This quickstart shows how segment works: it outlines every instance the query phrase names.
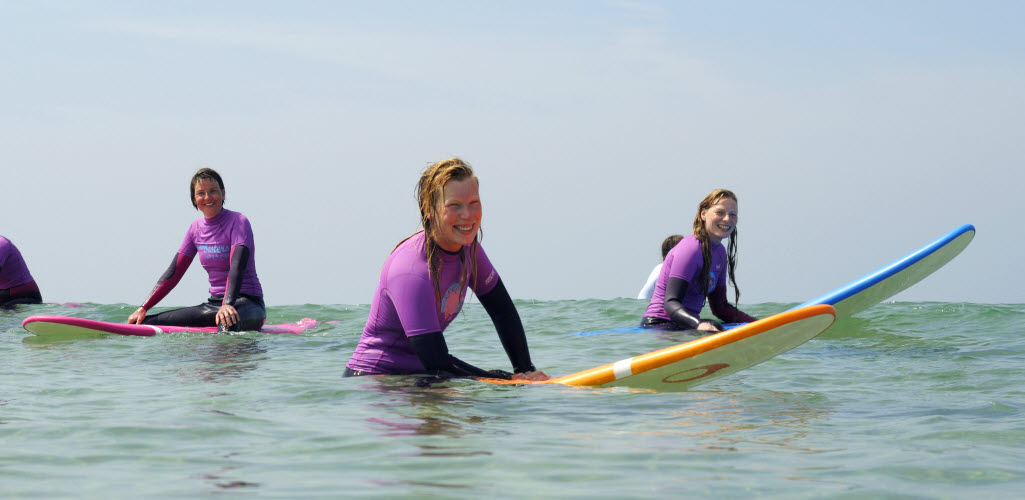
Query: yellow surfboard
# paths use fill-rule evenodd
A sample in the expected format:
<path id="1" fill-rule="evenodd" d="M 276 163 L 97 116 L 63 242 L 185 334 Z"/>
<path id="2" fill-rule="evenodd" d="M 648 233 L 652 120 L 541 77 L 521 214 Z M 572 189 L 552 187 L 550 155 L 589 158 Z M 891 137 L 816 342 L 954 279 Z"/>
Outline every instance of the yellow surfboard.
<path id="1" fill-rule="evenodd" d="M 836 312 L 832 305 L 821 304 L 788 311 L 728 330 L 688 342 L 542 382 L 532 382 L 482 378 L 477 380 L 498 384 L 561 384 L 575 386 L 610 387 L 626 387 L 666 391 L 684 391 L 757 364 L 790 350 L 819 335 L 835 322 Z"/>

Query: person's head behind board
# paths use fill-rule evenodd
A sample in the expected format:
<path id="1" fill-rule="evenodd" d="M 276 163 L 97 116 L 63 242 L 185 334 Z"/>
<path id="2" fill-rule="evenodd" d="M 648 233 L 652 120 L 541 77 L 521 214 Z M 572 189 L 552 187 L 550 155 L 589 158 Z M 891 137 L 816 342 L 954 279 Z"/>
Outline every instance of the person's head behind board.
<path id="1" fill-rule="evenodd" d="M 224 184 L 220 175 L 214 170 L 210 168 L 200 168 L 193 176 L 190 182 L 190 201 L 197 210 L 199 209 L 195 195 L 197 184 L 204 180 L 216 182 L 223 196 L 224 188 Z M 223 199 L 221 203 L 223 204 Z"/>
<path id="2" fill-rule="evenodd" d="M 675 235 L 671 235 L 664 239 L 661 246 L 662 258 L 664 261 L 668 254 L 683 238 L 683 236 L 677 234 Z"/>

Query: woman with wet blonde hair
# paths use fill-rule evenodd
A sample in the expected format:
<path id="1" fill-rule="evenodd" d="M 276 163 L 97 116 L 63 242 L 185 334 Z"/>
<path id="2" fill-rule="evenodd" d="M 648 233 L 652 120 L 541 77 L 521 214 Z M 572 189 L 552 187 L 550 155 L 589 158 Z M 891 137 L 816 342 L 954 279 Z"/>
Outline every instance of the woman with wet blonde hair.
<path id="1" fill-rule="evenodd" d="M 429 166 L 421 175 L 416 194 L 423 229 L 400 242 L 393 250 L 382 268 L 377 289 L 363 333 L 343 375 L 397 374 L 426 375 L 446 377 L 493 377 L 526 380 L 544 380 L 549 377 L 532 365 L 523 327 L 515 307 L 498 274 L 481 246 L 479 237 L 482 214 L 478 180 L 469 164 L 458 158 L 451 158 Z M 473 289 L 492 320 L 513 368 L 513 373 L 480 369 L 449 354 L 443 333 L 461 309 L 468 288 Z"/>
<path id="2" fill-rule="evenodd" d="M 700 203 L 692 225 L 692 234 L 682 239 L 667 255 L 655 286 L 655 290 L 641 323 L 642 327 L 676 330 L 722 331 L 723 327 L 718 321 L 699 318 L 707 296 L 713 315 L 728 323 L 750 322 L 756 320 L 728 302 L 726 290 L 726 274 L 735 291 L 735 302 L 739 301 L 739 291 L 735 279 L 738 209 L 737 196 L 727 189 L 717 189 L 708 194 Z M 728 250 L 721 242 L 728 239 Z"/>

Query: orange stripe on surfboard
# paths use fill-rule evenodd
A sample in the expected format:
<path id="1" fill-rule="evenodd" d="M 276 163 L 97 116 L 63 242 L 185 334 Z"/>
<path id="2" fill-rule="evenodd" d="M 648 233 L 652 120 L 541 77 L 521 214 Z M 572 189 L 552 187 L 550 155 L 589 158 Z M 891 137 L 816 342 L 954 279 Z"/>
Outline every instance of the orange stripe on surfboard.
<path id="1" fill-rule="evenodd" d="M 572 374 L 540 382 L 515 381 L 492 379 L 479 379 L 490 383 L 505 384 L 535 384 L 554 383 L 577 386 L 600 386 L 608 383 L 711 351 L 717 348 L 787 325 L 810 319 L 827 316 L 828 323 L 819 324 L 822 331 L 829 327 L 835 319 L 836 312 L 832 305 L 821 304 L 784 312 L 716 334 L 597 367 Z"/>

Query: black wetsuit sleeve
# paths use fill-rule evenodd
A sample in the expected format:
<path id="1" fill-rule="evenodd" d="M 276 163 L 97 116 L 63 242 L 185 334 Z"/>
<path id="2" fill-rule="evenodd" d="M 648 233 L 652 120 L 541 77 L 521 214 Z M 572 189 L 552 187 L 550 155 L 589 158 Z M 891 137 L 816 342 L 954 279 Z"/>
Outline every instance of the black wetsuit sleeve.
<path id="1" fill-rule="evenodd" d="M 149 310 L 167 295 L 179 282 L 191 263 L 193 259 L 182 254 L 176 253 L 167 269 L 159 279 L 157 284 L 154 288 L 149 297 L 142 306 L 144 309 Z"/>
<path id="2" fill-rule="evenodd" d="M 232 249 L 231 254 L 229 272 L 222 304 L 234 306 L 235 302 L 239 297 L 242 284 L 242 276 L 248 264 L 250 257 L 250 250 L 244 245 L 238 245 Z"/>
<path id="3" fill-rule="evenodd" d="M 478 297 L 481 303 L 491 318 L 504 348 L 512 364 L 515 373 L 532 372 L 536 370 L 531 360 L 524 329 L 520 318 L 514 304 L 500 277 L 494 288 L 487 293 Z"/>
<path id="4" fill-rule="evenodd" d="M 687 281 L 680 278 L 670 277 L 666 286 L 664 302 L 664 309 L 666 313 L 675 324 L 683 329 L 696 329 L 701 322 L 700 318 L 694 316 L 687 312 L 682 303 L 682 299 L 690 285 Z"/>
<path id="5" fill-rule="evenodd" d="M 712 293 L 708 295 L 710 309 L 714 315 L 728 323 L 744 323 L 756 321 L 757 319 L 745 313 L 729 303 L 727 298 L 726 287 L 721 285 L 714 289 Z"/>
<path id="6" fill-rule="evenodd" d="M 492 371 L 484 370 L 462 361 L 449 354 L 446 342 L 441 331 L 407 337 L 414 351 L 423 365 L 427 374 L 440 377 L 474 377 L 497 378 L 510 378 L 505 373 L 496 370 Z"/>

